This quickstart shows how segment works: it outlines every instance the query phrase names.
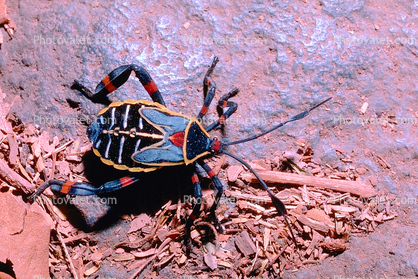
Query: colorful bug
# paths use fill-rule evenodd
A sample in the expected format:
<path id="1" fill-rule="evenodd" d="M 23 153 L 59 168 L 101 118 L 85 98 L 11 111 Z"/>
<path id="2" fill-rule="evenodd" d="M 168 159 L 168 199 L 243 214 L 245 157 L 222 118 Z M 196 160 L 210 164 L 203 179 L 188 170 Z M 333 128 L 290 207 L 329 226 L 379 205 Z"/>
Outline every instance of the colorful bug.
<path id="1" fill-rule="evenodd" d="M 120 170 L 127 170 L 131 172 L 150 172 L 162 167 L 180 165 L 194 165 L 191 175 L 196 201 L 201 201 L 202 195 L 197 169 L 199 165 L 207 172 L 217 190 L 215 201 L 210 210 L 211 215 L 219 232 L 223 230 L 214 212 L 223 193 L 223 186 L 217 176 L 202 159 L 218 154 L 225 154 L 237 160 L 248 168 L 257 178 L 262 186 L 268 193 L 277 211 L 284 219 L 289 229 L 292 239 L 297 247 L 296 240 L 286 217 L 286 209 L 281 200 L 276 197 L 249 164 L 237 156 L 226 151 L 223 147 L 252 140 L 271 132 L 288 123 L 305 117 L 312 110 L 330 100 L 329 98 L 301 113 L 289 119 L 262 133 L 240 140 L 232 142 L 222 142 L 216 138 L 211 139 L 208 133 L 220 125 L 237 110 L 237 103 L 228 100 L 238 93 L 238 89 L 234 89 L 220 98 L 217 109 L 221 112 L 218 120 L 205 128 L 200 123 L 214 97 L 216 88 L 215 82 L 211 80 L 211 75 L 218 61 L 215 57 L 205 76 L 203 83 L 204 103 L 197 117 L 190 117 L 171 111 L 165 107 L 165 103 L 157 87 L 147 71 L 142 67 L 135 65 L 125 65 L 114 70 L 99 83 L 94 93 L 76 81 L 74 82 L 84 95 L 94 102 L 106 102 L 108 94 L 114 91 L 126 82 L 133 71 L 151 97 L 154 102 L 143 100 L 126 100 L 122 102 L 114 102 L 99 112 L 97 117 L 87 129 L 88 136 L 93 145 L 93 152 L 106 164 Z M 108 182 L 97 188 L 87 183 L 55 180 L 49 180 L 42 185 L 28 198 L 32 201 L 48 187 L 54 190 L 65 194 L 80 195 L 92 195 L 112 192 L 137 182 L 138 178 L 133 175 Z M 190 246 L 190 230 L 194 220 L 200 215 L 201 203 L 195 202 L 192 213 L 186 223 L 186 245 Z"/>

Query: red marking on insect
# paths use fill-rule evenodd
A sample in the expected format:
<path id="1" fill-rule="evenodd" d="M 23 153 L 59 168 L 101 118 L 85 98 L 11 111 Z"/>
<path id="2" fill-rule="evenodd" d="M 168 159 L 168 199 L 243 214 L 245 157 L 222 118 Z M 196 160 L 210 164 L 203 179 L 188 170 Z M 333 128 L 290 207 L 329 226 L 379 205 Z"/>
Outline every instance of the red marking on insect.
<path id="1" fill-rule="evenodd" d="M 169 140 L 175 145 L 179 147 L 182 147 L 184 142 L 184 131 L 181 131 L 169 136 Z"/>
<path id="2" fill-rule="evenodd" d="M 206 114 L 208 110 L 208 107 L 205 105 L 204 105 L 201 110 L 200 113 L 202 114 Z"/>
<path id="3" fill-rule="evenodd" d="M 226 121 L 226 118 L 223 114 L 219 119 L 219 123 L 222 124 Z"/>
<path id="4" fill-rule="evenodd" d="M 219 151 L 221 148 L 221 142 L 216 138 L 213 139 L 212 149 L 214 153 L 220 152 Z"/>
<path id="5" fill-rule="evenodd" d="M 71 187 L 76 183 L 72 181 L 68 181 L 64 183 L 61 188 L 60 192 L 65 193 L 63 194 L 67 194 L 70 191 Z"/>
<path id="6" fill-rule="evenodd" d="M 197 174 L 193 174 L 192 179 L 192 183 L 194 184 L 199 182 L 199 180 Z"/>
<path id="7" fill-rule="evenodd" d="M 144 87 L 149 94 L 150 95 L 151 95 L 157 91 L 158 91 L 158 89 L 154 81 L 153 80 L 148 83 L 149 84 L 144 85 Z"/>
<path id="8" fill-rule="evenodd" d="M 216 175 L 214 171 L 212 170 L 211 169 L 208 173 L 209 177 L 211 178 Z"/>
<path id="9" fill-rule="evenodd" d="M 126 176 L 128 177 L 123 177 L 119 179 L 123 188 L 124 187 L 131 185 L 134 182 L 131 177 L 130 177 Z"/>
<path id="10" fill-rule="evenodd" d="M 110 92 L 112 92 L 116 90 L 118 88 L 114 86 L 110 80 L 109 75 L 107 75 L 102 81 L 106 89 Z"/>

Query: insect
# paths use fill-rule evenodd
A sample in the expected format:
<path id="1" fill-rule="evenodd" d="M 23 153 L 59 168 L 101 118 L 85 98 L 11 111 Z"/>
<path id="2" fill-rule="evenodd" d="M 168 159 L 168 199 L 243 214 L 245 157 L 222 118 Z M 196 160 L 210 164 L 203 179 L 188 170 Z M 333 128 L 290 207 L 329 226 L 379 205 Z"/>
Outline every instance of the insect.
<path id="1" fill-rule="evenodd" d="M 261 133 L 239 140 L 231 142 L 221 142 L 217 137 L 211 138 L 208 132 L 223 124 L 237 109 L 237 104 L 229 99 L 238 93 L 237 87 L 221 97 L 218 103 L 219 118 L 207 127 L 203 127 L 200 122 L 206 114 L 215 95 L 216 87 L 215 82 L 210 78 L 218 60 L 216 56 L 204 77 L 203 85 L 204 103 L 197 117 L 191 117 L 172 111 L 167 108 L 160 92 L 149 74 L 143 67 L 132 64 L 118 67 L 105 77 L 97 86 L 94 93 L 75 80 L 75 83 L 86 97 L 95 102 L 108 100 L 106 96 L 124 84 L 133 71 L 153 101 L 141 100 L 127 100 L 120 102 L 113 102 L 99 112 L 97 117 L 90 125 L 87 130 L 88 137 L 92 143 L 93 152 L 99 157 L 104 164 L 110 165 L 119 170 L 127 170 L 133 174 L 104 184 L 97 188 L 87 183 L 79 182 L 52 180 L 47 181 L 42 185 L 28 198 L 32 201 L 48 187 L 61 193 L 75 195 L 97 195 L 112 192 L 138 182 L 135 172 L 151 172 L 163 167 L 182 165 L 192 166 L 190 175 L 194 188 L 195 200 L 192 213 L 186 222 L 186 247 L 190 246 L 190 231 L 194 221 L 201 212 L 202 191 L 197 173 L 197 169 L 200 165 L 208 174 L 217 190 L 215 200 L 210 210 L 210 214 L 218 231 L 222 231 L 222 227 L 214 212 L 223 193 L 223 186 L 218 177 L 204 161 L 205 158 L 219 154 L 225 154 L 235 159 L 247 167 L 257 178 L 262 186 L 268 193 L 279 214 L 284 217 L 285 222 L 289 229 L 293 241 L 297 248 L 297 243 L 286 216 L 286 209 L 282 201 L 273 194 L 264 182 L 247 162 L 224 149 L 228 146 L 253 140 L 277 129 L 290 122 L 305 118 L 312 110 L 332 99 L 329 98 Z"/>

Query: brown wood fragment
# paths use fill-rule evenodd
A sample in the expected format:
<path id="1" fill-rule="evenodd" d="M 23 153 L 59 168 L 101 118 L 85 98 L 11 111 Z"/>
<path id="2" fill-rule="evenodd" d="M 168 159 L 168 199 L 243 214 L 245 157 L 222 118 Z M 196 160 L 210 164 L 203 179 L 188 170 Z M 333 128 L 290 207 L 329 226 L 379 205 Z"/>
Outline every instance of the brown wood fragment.
<path id="1" fill-rule="evenodd" d="M 26 180 L 23 178 L 12 169 L 8 166 L 8 165 L 4 160 L 0 159 L 0 178 L 5 181 L 10 185 L 22 191 L 27 194 L 32 192 L 35 190 L 35 186 L 31 184 Z"/>
<path id="2" fill-rule="evenodd" d="M 265 197 L 261 196 L 252 195 L 243 193 L 240 191 L 233 191 L 226 189 L 225 188 L 224 192 L 226 196 L 231 198 L 240 199 L 251 202 L 261 205 L 266 205 L 271 203 L 271 201 L 270 197 L 266 196 Z M 281 201 L 285 202 L 284 200 Z"/>
<path id="3" fill-rule="evenodd" d="M 319 246 L 332 253 L 345 251 L 346 250 L 346 246 L 343 239 L 334 239 L 332 241 L 320 243 Z"/>
<path id="4" fill-rule="evenodd" d="M 213 254 L 209 253 L 205 253 L 204 258 L 204 260 L 206 264 L 211 270 L 215 270 L 217 267 L 216 257 Z"/>
<path id="5" fill-rule="evenodd" d="M 124 254 L 115 255 L 113 258 L 114 261 L 126 261 L 131 260 L 135 258 L 135 256 L 129 253 L 122 253 Z"/>
<path id="6" fill-rule="evenodd" d="M 136 252 L 138 251 L 132 251 L 131 253 L 137 258 L 142 258 L 151 256 L 155 254 L 156 253 L 156 249 L 154 248 L 152 248 L 146 251 Z"/>
<path id="7" fill-rule="evenodd" d="M 356 181 L 338 180 L 324 178 L 320 178 L 313 176 L 297 175 L 297 174 L 273 171 L 258 171 L 258 173 L 265 182 L 269 184 L 282 185 L 302 186 L 305 185 L 325 189 L 341 192 L 345 192 L 353 194 L 362 197 L 372 197 L 377 194 L 374 188 L 369 185 L 364 184 Z M 253 183 L 257 183 L 258 181 L 255 176 L 251 173 L 241 173 L 240 177 L 245 181 Z"/>
<path id="8" fill-rule="evenodd" d="M 306 217 L 323 223 L 328 225 L 329 226 L 333 226 L 333 223 L 329 216 L 323 211 L 319 209 L 315 208 L 311 209 L 306 212 Z"/>
<path id="9" fill-rule="evenodd" d="M 84 275 L 87 276 L 89 276 L 93 274 L 94 273 L 99 270 L 100 266 L 100 264 L 96 264 L 92 262 L 90 262 L 86 268 L 88 268 L 84 271 Z"/>
<path id="10" fill-rule="evenodd" d="M 8 139 L 10 153 L 9 156 L 9 161 L 12 166 L 14 166 L 17 164 L 18 160 L 18 145 L 16 137 L 14 134 L 8 134 L 7 137 L 7 141 Z"/>
<path id="11" fill-rule="evenodd" d="M 156 236 L 157 234 L 158 239 L 162 242 L 165 240 L 168 233 L 168 230 L 164 228 L 160 228 L 162 229 L 158 230 Z"/>
<path id="12" fill-rule="evenodd" d="M 255 254 L 256 250 L 256 248 L 254 244 L 247 231 L 245 229 L 242 233 L 235 237 L 235 242 L 238 248 L 245 257 Z"/>
<path id="13" fill-rule="evenodd" d="M 321 234 L 314 230 L 313 231 L 313 235 L 312 240 L 306 251 L 306 254 L 309 255 L 312 253 L 319 243 L 319 242 L 323 240 L 324 238 Z"/>
<path id="14" fill-rule="evenodd" d="M 131 233 L 139 230 L 142 229 L 145 225 L 151 221 L 151 219 L 147 214 L 143 213 L 136 217 L 130 224 L 130 228 L 128 232 L 129 233 Z"/>
<path id="15" fill-rule="evenodd" d="M 231 182 L 235 182 L 237 179 L 239 175 L 243 170 L 243 167 L 240 165 L 232 165 L 227 169 L 227 173 L 228 181 Z"/>
<path id="16" fill-rule="evenodd" d="M 297 220 L 303 224 L 308 226 L 317 231 L 323 232 L 324 233 L 328 233 L 329 229 L 330 229 L 329 226 L 321 222 L 316 221 L 309 218 L 303 215 L 299 215 L 298 217 L 297 215 Z"/>

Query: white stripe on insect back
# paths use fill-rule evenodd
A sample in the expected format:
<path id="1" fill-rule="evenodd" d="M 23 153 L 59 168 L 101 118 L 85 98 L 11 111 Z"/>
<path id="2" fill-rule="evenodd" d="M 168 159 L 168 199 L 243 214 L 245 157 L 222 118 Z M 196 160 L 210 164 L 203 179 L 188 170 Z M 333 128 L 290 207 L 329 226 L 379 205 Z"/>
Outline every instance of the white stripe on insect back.
<path id="1" fill-rule="evenodd" d="M 123 121 L 123 128 L 126 128 L 127 126 L 128 118 L 130 107 L 129 103 L 126 108 L 126 109 Z"/>
<path id="2" fill-rule="evenodd" d="M 125 138 L 123 135 L 120 140 L 119 152 L 118 159 L 118 163 L 121 164 L 122 162 L 122 156 L 123 150 L 125 139 Z"/>
<path id="3" fill-rule="evenodd" d="M 143 128 L 143 120 L 141 116 L 139 118 L 139 125 L 138 125 L 140 132 Z M 145 106 L 143 105 L 141 105 L 141 108 Z"/>
<path id="4" fill-rule="evenodd" d="M 102 141 L 100 138 L 96 143 L 95 148 L 98 149 L 99 149 L 100 145 Z"/>
<path id="5" fill-rule="evenodd" d="M 111 143 L 112 140 L 110 135 L 108 135 L 108 141 L 105 152 L 104 157 L 104 158 L 108 158 L 109 154 L 110 147 Z"/>
<path id="6" fill-rule="evenodd" d="M 139 129 L 142 130 L 143 128 L 143 120 L 141 116 L 139 119 Z"/>
<path id="7" fill-rule="evenodd" d="M 135 152 L 138 151 L 140 143 L 141 143 L 141 139 L 138 139 L 135 145 L 135 150 L 134 148 Z"/>
<path id="8" fill-rule="evenodd" d="M 109 126 L 109 130 L 112 129 L 115 123 L 115 113 L 116 107 L 113 107 L 111 111 L 111 125 Z"/>

